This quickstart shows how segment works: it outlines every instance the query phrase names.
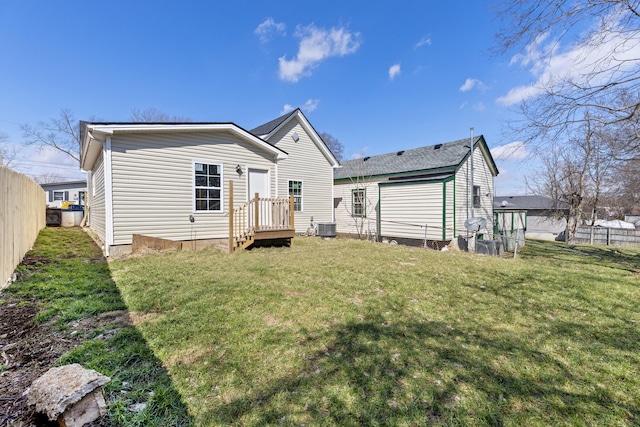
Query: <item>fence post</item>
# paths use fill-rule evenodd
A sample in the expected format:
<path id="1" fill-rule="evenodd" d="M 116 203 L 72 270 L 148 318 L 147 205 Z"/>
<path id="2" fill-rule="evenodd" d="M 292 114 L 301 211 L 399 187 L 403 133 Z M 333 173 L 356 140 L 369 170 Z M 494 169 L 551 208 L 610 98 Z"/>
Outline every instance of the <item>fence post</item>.
<path id="1" fill-rule="evenodd" d="M 256 192 L 255 194 L 254 215 L 254 230 L 257 231 L 259 230 L 259 193 Z"/>
<path id="2" fill-rule="evenodd" d="M 590 231 L 590 244 L 593 245 L 594 243 L 594 227 L 592 224 Z"/>
<path id="3" fill-rule="evenodd" d="M 606 241 L 606 243 L 608 247 L 611 243 L 611 228 L 607 228 Z"/>
<path id="4" fill-rule="evenodd" d="M 424 245 L 424 249 L 428 248 L 427 247 L 427 228 L 428 224 L 425 224 L 425 230 Z"/>

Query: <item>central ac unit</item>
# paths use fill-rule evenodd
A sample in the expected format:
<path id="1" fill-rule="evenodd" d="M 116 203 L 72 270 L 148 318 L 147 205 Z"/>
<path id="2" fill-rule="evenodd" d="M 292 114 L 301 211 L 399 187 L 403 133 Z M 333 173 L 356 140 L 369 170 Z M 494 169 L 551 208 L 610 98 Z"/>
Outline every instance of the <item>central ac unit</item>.
<path id="1" fill-rule="evenodd" d="M 317 230 L 316 232 L 317 236 L 322 237 L 336 237 L 336 224 L 334 223 L 318 223 L 317 226 Z"/>

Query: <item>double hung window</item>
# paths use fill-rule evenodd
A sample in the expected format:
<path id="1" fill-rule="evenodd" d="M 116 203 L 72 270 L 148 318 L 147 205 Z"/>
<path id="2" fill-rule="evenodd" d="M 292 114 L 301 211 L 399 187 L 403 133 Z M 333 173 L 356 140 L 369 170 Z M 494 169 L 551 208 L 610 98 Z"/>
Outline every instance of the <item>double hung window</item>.
<path id="1" fill-rule="evenodd" d="M 195 211 L 222 211 L 222 164 L 213 164 L 194 162 L 194 184 L 195 206 Z"/>
<path id="2" fill-rule="evenodd" d="M 303 211 L 303 204 L 302 181 L 293 180 L 289 180 L 288 184 L 289 190 L 289 195 L 294 197 L 294 211 L 299 212 Z"/>
<path id="3" fill-rule="evenodd" d="M 365 202 L 366 198 L 364 189 L 356 189 L 352 191 L 352 216 L 357 217 L 365 217 L 366 215 Z"/>

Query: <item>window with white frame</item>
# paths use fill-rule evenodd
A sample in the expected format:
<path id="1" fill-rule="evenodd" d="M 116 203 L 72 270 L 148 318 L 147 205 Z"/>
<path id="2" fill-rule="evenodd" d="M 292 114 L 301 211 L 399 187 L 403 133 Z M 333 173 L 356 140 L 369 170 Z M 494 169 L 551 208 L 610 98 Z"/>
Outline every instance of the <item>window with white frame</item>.
<path id="1" fill-rule="evenodd" d="M 357 217 L 366 217 L 365 197 L 366 197 L 365 189 L 353 189 L 352 192 L 352 216 Z"/>
<path id="2" fill-rule="evenodd" d="M 473 186 L 473 207 L 476 208 L 480 208 L 481 206 L 480 190 L 480 186 Z"/>
<path id="3" fill-rule="evenodd" d="M 288 184 L 289 190 L 289 196 L 293 196 L 294 206 L 294 211 L 302 211 L 303 204 L 302 181 L 289 180 Z"/>
<path id="4" fill-rule="evenodd" d="M 54 191 L 53 194 L 53 201 L 65 201 L 65 192 L 63 191 Z"/>
<path id="5" fill-rule="evenodd" d="M 195 211 L 222 211 L 222 164 L 201 163 L 194 162 L 194 181 Z"/>

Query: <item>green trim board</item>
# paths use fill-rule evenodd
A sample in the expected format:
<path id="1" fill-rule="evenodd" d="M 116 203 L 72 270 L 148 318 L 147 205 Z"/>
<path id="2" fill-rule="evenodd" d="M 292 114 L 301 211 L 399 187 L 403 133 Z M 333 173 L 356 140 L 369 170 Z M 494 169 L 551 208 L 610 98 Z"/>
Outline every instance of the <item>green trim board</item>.
<path id="1" fill-rule="evenodd" d="M 455 235 L 455 218 L 456 214 L 455 209 L 456 204 L 455 201 L 455 175 L 452 175 L 445 178 L 434 180 L 418 180 L 392 181 L 382 182 L 378 183 L 378 207 L 377 214 L 378 236 L 382 236 L 381 221 L 382 223 L 381 207 L 382 203 L 381 192 L 381 187 L 408 185 L 425 185 L 442 184 L 442 215 L 441 219 L 442 229 L 442 241 L 447 240 L 446 229 L 447 200 L 446 197 L 447 192 L 446 187 L 447 183 L 453 182 L 453 218 L 454 230 L 453 234 Z"/>
<path id="2" fill-rule="evenodd" d="M 442 241 L 446 241 L 446 187 L 447 183 L 446 181 L 442 183 L 442 193 L 443 197 L 442 210 Z"/>
<path id="3" fill-rule="evenodd" d="M 430 180 L 420 179 L 413 180 L 395 181 L 391 181 L 379 182 L 378 185 L 379 186 L 408 185 L 428 184 L 448 182 L 455 179 L 455 175 L 453 174 L 444 178 Z"/>
<path id="4" fill-rule="evenodd" d="M 373 180 L 382 178 L 399 177 L 410 177 L 415 175 L 424 174 L 435 174 L 445 172 L 455 172 L 459 167 L 459 165 L 453 165 L 451 166 L 428 169 L 417 170 L 413 171 L 397 173 L 374 175 L 360 176 L 356 176 L 344 178 L 340 178 L 334 179 L 334 184 L 348 183 L 354 181 L 354 179 Z"/>

